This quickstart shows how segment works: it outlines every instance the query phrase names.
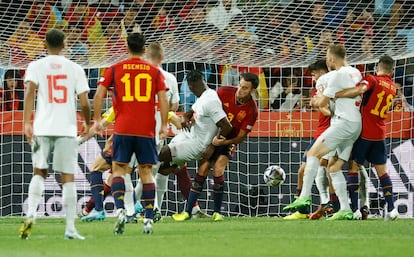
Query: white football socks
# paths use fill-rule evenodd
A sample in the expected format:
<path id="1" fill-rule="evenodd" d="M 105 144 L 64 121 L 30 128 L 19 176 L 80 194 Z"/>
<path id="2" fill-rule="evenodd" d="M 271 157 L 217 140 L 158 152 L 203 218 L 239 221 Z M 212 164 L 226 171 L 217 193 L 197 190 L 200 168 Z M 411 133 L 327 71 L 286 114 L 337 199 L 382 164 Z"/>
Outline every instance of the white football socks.
<path id="1" fill-rule="evenodd" d="M 159 210 L 161 210 L 162 205 L 165 193 L 167 192 L 168 184 L 168 176 L 167 176 L 157 173 L 155 176 L 156 186 L 157 184 L 156 195 L 156 204 Z"/>
<path id="2" fill-rule="evenodd" d="M 132 183 L 131 176 L 128 172 L 124 177 L 125 187 L 124 202 L 124 206 L 126 210 L 126 214 L 127 216 L 131 216 L 134 215 L 135 211 L 134 192 L 134 188 Z"/>
<path id="3" fill-rule="evenodd" d="M 317 170 L 319 165 L 319 159 L 316 157 L 312 156 L 308 156 L 304 172 L 303 183 L 302 190 L 300 195 L 301 199 L 303 197 L 310 197 L 311 195 L 311 191 L 313 184 L 314 181 L 317 174 Z"/>
<path id="4" fill-rule="evenodd" d="M 349 199 L 347 189 L 347 183 L 344 175 L 342 171 L 342 170 L 335 172 L 331 172 L 330 175 L 332 180 L 332 184 L 335 190 L 337 196 L 340 203 L 340 209 L 346 211 L 351 209 L 349 203 Z"/>
<path id="5" fill-rule="evenodd" d="M 44 189 L 44 180 L 45 180 L 42 176 L 38 175 L 34 175 L 31 180 L 29 185 L 28 196 L 28 207 L 27 216 L 30 217 L 36 218 L 37 214 L 37 209 L 40 202 L 42 198 L 42 196 Z"/>
<path id="6" fill-rule="evenodd" d="M 366 206 L 369 208 L 369 190 L 368 192 L 369 186 L 369 179 L 370 179 L 368 174 L 367 171 L 363 165 L 362 165 L 359 170 L 360 176 L 360 189 L 359 193 L 360 201 L 360 205 L 361 207 Z"/>
<path id="7" fill-rule="evenodd" d="M 330 197 L 329 192 L 329 180 L 326 173 L 326 167 L 320 166 L 319 165 L 317 175 L 315 179 L 315 181 L 318 191 L 319 191 L 320 201 L 321 204 L 325 204 L 329 202 Z"/>
<path id="8" fill-rule="evenodd" d="M 66 216 L 66 231 L 74 232 L 75 231 L 76 204 L 77 202 L 77 194 L 76 187 L 74 182 L 67 182 L 62 185 L 62 195 Z"/>

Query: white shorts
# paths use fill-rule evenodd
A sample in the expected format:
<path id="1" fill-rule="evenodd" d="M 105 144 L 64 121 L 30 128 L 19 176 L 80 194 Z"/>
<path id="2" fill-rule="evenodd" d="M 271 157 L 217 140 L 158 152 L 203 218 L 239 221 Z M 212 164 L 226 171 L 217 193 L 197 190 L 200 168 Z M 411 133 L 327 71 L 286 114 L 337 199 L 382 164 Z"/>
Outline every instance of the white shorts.
<path id="1" fill-rule="evenodd" d="M 197 160 L 200 158 L 202 152 L 207 147 L 202 145 L 199 141 L 194 139 L 188 132 L 183 132 L 176 135 L 171 141 L 168 145 L 169 149 L 170 149 L 172 158 L 172 162 L 176 164 L 180 167 L 185 163 L 190 161 Z"/>
<path id="2" fill-rule="evenodd" d="M 38 136 L 32 143 L 32 161 L 33 167 L 40 169 L 48 169 L 49 165 L 49 159 L 53 151 L 52 169 L 56 171 L 65 173 L 70 174 L 74 174 L 77 165 L 78 155 L 78 145 L 76 137 L 69 137 L 47 136 Z"/>
<path id="3" fill-rule="evenodd" d="M 360 134 L 362 126 L 361 122 L 356 122 L 348 121 L 339 117 L 335 117 L 331 119 L 331 123 L 330 127 L 326 130 L 318 137 L 317 141 L 321 141 L 330 149 L 336 152 L 337 156 L 344 161 L 348 161 L 351 153 L 354 142 L 356 141 Z"/>

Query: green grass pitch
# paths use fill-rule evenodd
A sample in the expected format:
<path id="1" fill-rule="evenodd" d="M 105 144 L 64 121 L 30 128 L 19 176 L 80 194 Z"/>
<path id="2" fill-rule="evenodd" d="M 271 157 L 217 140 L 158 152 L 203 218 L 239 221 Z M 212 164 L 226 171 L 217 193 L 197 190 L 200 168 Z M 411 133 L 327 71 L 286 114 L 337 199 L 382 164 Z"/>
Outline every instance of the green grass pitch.
<path id="1" fill-rule="evenodd" d="M 29 240 L 19 239 L 18 232 L 22 219 L 14 217 L 0 218 L 0 257 L 66 257 L 70 256 L 79 257 L 120 257 L 135 256 L 150 257 L 167 256 L 178 257 L 247 256 L 251 257 L 277 256 L 286 257 L 325 256 L 330 257 L 337 256 L 358 257 L 382 256 L 391 257 L 414 257 L 414 219 L 401 219 L 387 223 L 381 219 L 370 219 L 366 221 L 301 221 L 285 221 L 280 218 L 244 218 L 228 217 L 222 222 L 215 223 L 208 219 L 195 219 L 184 222 L 174 222 L 171 218 L 167 217 L 154 225 L 154 234 L 150 235 L 142 234 L 142 224 L 126 224 L 126 234 L 115 236 L 112 232 L 115 219 L 110 217 L 101 222 L 82 223 L 78 219 L 76 225 L 80 233 L 86 237 L 85 241 L 63 240 L 64 228 L 64 219 L 50 218 L 42 218 L 37 220 Z"/>

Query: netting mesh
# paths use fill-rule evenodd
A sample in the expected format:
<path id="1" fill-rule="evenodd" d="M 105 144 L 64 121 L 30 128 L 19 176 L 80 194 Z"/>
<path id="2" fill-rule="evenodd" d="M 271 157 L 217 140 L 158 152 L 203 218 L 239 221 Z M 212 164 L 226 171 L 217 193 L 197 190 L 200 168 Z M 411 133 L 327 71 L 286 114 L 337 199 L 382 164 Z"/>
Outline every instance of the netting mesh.
<path id="1" fill-rule="evenodd" d="M 105 67 L 125 57 L 125 39 L 127 32 L 140 31 L 146 35 L 149 41 L 162 41 L 167 51 L 167 62 L 187 61 L 262 66 L 306 66 L 318 57 L 323 55 L 327 45 L 334 42 L 346 44 L 350 63 L 367 62 L 385 53 L 397 57 L 409 57 L 414 55 L 412 40 L 413 30 L 413 1 L 407 1 L 269 1 L 117 1 L 108 1 L 64 0 L 60 1 L 1 1 L 0 14 L 1 67 L 24 67 L 30 61 L 44 55 L 43 39 L 47 29 L 55 27 L 64 29 L 67 34 L 67 44 L 66 55 L 79 62 L 84 66 Z"/>
<path id="2" fill-rule="evenodd" d="M 393 78 L 402 86 L 393 106 L 393 113 L 387 122 L 388 128 L 387 148 L 389 148 L 387 166 L 395 187 L 396 198 L 400 213 L 407 217 L 413 217 L 413 158 L 414 148 L 412 138 L 412 89 L 414 69 L 413 16 L 413 1 L 294 1 L 288 0 L 270 1 L 122 1 L 24 1 L 8 0 L 0 2 L 0 78 L 15 78 L 19 83 L 12 95 L 5 89 L 0 117 L 0 215 L 21 215 L 25 210 L 28 188 L 32 170 L 29 145 L 25 142 L 22 130 L 22 113 L 23 85 L 21 80 L 26 66 L 31 61 L 45 55 L 43 41 L 46 30 L 53 27 L 63 28 L 67 36 L 65 55 L 85 67 L 91 88 L 90 99 L 94 95 L 99 75 L 106 67 L 126 57 L 125 40 L 127 33 L 134 31 L 143 32 L 150 42 L 161 41 L 166 51 L 165 69 L 176 76 L 180 87 L 180 111 L 186 111 L 195 100 L 186 85 L 185 75 L 188 70 L 195 69 L 203 71 L 209 86 L 216 89 L 219 85 L 237 85 L 240 72 L 250 71 L 260 76 L 258 101 L 261 113 L 255 129 L 239 147 L 226 172 L 227 188 L 222 211 L 228 215 L 281 215 L 283 206 L 292 202 L 297 182 L 297 172 L 302 154 L 314 132 L 316 113 L 304 105 L 311 95 L 312 79 L 305 67 L 316 59 L 325 55 L 325 47 L 331 43 L 343 43 L 347 48 L 349 62 L 359 68 L 364 75 L 373 72 L 375 60 L 383 54 L 388 53 L 397 60 Z M 99 154 L 106 138 L 98 137 L 82 144 L 76 175 L 79 209 L 89 197 L 88 175 L 93 161 Z M 274 106 L 276 85 L 282 86 L 293 77 L 297 78 L 303 97 L 291 110 L 284 112 Z M 61 215 L 61 211 L 52 208 L 60 202 L 59 176 L 51 175 L 48 179 L 44 200 L 40 209 L 43 215 Z M 183 210 L 184 203 L 175 178 L 170 175 L 168 195 L 162 209 L 168 214 Z M 264 185 L 262 177 L 266 167 L 273 164 L 281 165 L 287 173 L 287 179 L 281 187 L 273 188 Z M 380 215 L 382 194 L 374 171 L 369 168 L 372 211 Z M 199 200 L 202 208 L 211 211 L 213 204 L 211 197 L 212 180 L 210 178 Z M 190 174 L 194 175 L 197 163 L 193 162 L 189 165 Z M 313 194 L 314 205 L 319 199 Z"/>

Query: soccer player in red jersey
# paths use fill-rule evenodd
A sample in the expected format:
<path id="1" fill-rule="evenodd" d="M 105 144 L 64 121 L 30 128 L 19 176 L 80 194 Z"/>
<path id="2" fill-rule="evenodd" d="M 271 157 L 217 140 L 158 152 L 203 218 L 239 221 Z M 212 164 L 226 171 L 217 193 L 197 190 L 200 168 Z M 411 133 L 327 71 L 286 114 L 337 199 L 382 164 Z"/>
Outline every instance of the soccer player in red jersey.
<path id="1" fill-rule="evenodd" d="M 348 191 L 351 199 L 351 209 L 358 209 L 358 189 L 359 185 L 358 172 L 360 166 L 362 166 L 365 160 L 373 164 L 378 175 L 383 192 L 384 197 L 387 204 L 387 213 L 385 219 L 392 220 L 398 218 L 398 211 L 394 206 L 392 182 L 386 170 L 387 155 L 385 137 L 386 139 L 386 127 L 385 120 L 394 98 L 396 94 L 396 86 L 391 77 L 394 69 L 394 61 L 389 55 L 385 55 L 380 58 L 376 68 L 377 70 L 377 75 L 368 75 L 365 79 L 360 82 L 359 86 L 345 92 L 338 92 L 336 97 L 351 97 L 358 94 L 363 94 L 363 98 L 361 107 L 362 121 L 362 128 L 361 135 L 355 143 L 352 152 L 352 164 L 347 176 Z"/>
<path id="2" fill-rule="evenodd" d="M 103 99 L 106 95 L 108 88 L 113 90 L 112 100 L 115 113 L 115 119 L 112 168 L 113 172 L 112 190 L 118 217 L 114 229 L 115 234 L 123 234 L 126 221 L 126 215 L 124 207 L 125 184 L 124 177 L 127 171 L 129 162 L 134 152 L 139 164 L 139 175 L 143 183 L 142 200 L 146 209 L 144 223 L 144 233 L 152 233 L 154 197 L 156 188 L 152 174 L 152 168 L 158 161 L 155 139 L 155 113 L 156 107 L 155 96 L 158 95 L 158 102 L 161 114 L 161 126 L 159 134 L 161 140 L 167 137 L 167 118 L 169 107 L 166 95 L 166 88 L 165 79 L 160 69 L 142 59 L 145 49 L 145 37 L 139 33 L 130 33 L 127 39 L 129 58 L 125 60 L 115 64 L 106 70 L 104 77 L 100 79 L 98 88 L 94 98 L 94 111 L 95 127 L 97 132 L 101 131 L 101 109 Z"/>
<path id="3" fill-rule="evenodd" d="M 210 171 L 211 163 L 213 167 L 213 175 L 214 183 L 213 187 L 214 193 L 214 212 L 212 217 L 214 221 L 220 221 L 224 219 L 221 213 L 221 207 L 224 191 L 224 172 L 229 160 L 232 156 L 234 149 L 234 145 L 243 142 L 253 127 L 257 119 L 258 113 L 256 101 L 252 98 L 251 94 L 257 89 L 259 81 L 257 75 L 250 73 L 245 73 L 241 75 L 239 87 L 223 86 L 218 89 L 217 93 L 222 103 L 222 106 L 233 128 L 230 134 L 226 137 L 214 137 L 212 143 L 215 147 L 212 157 L 207 160 L 202 161 L 193 182 L 185 211 L 181 213 L 173 215 L 173 219 L 177 221 L 183 221 L 190 218 L 191 210 L 203 188 L 206 179 Z"/>

